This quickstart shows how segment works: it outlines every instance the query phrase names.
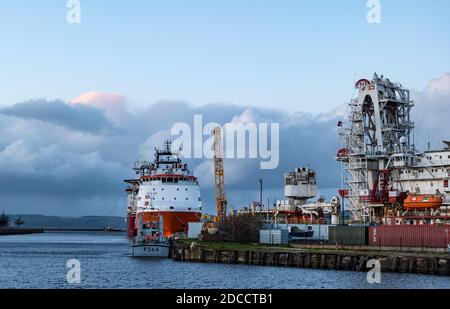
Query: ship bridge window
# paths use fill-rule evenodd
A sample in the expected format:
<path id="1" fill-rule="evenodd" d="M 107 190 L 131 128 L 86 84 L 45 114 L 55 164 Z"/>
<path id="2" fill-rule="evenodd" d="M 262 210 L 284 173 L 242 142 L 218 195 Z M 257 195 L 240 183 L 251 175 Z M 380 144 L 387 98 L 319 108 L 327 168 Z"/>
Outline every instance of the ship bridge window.
<path id="1" fill-rule="evenodd" d="M 178 183 L 179 179 L 178 178 L 174 178 L 174 183 Z"/>
<path id="2" fill-rule="evenodd" d="M 166 178 L 162 178 L 162 183 L 166 183 L 167 181 L 167 179 Z"/>
<path id="3" fill-rule="evenodd" d="M 449 180 L 444 180 L 444 187 L 447 188 L 449 187 Z"/>
<path id="4" fill-rule="evenodd" d="M 169 183 L 173 183 L 174 179 L 173 181 L 173 178 L 169 177 L 168 179 L 167 177 L 167 182 Z"/>

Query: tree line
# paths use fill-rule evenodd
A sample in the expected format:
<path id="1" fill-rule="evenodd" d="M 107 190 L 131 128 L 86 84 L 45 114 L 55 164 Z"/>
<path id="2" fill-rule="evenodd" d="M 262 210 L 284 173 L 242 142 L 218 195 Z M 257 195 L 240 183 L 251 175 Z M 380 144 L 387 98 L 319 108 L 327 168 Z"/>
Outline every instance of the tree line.
<path id="1" fill-rule="evenodd" d="M 10 226 L 11 219 L 10 218 L 4 211 L 0 216 L 0 228 L 4 229 Z M 25 222 L 21 217 L 18 217 L 15 221 L 14 219 L 14 224 L 18 227 L 22 226 Z"/>

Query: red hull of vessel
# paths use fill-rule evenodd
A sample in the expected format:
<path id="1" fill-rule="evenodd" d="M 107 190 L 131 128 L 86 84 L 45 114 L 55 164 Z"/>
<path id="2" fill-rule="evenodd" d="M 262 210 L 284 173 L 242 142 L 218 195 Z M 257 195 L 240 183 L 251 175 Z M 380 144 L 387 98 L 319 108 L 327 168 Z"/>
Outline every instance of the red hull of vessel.
<path id="1" fill-rule="evenodd" d="M 136 236 L 135 228 L 136 214 L 128 214 L 127 219 L 127 236 L 131 238 L 135 236 Z"/>

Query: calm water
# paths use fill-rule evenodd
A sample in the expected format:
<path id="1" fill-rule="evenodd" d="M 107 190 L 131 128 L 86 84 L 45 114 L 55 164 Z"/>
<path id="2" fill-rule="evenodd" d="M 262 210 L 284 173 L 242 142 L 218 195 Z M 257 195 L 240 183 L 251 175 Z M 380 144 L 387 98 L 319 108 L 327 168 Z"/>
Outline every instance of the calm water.
<path id="1" fill-rule="evenodd" d="M 366 283 L 366 273 L 287 268 L 238 265 L 204 264 L 176 262 L 169 259 L 160 260 L 138 259 L 130 257 L 130 247 L 124 235 L 112 233 L 46 233 L 40 235 L 0 236 L 0 288 L 70 288 L 75 286 L 66 283 L 66 262 L 70 259 L 78 259 L 81 264 L 81 284 L 75 287 L 88 288 L 400 288 L 450 288 L 450 278 L 418 275 L 382 274 L 382 284 L 372 285 Z"/>

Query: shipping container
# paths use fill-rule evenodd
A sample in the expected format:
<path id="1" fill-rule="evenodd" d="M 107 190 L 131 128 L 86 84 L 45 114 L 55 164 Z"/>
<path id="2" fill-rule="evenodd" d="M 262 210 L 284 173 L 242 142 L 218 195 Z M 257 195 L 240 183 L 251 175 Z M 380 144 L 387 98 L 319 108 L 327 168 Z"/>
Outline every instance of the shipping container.
<path id="1" fill-rule="evenodd" d="M 202 227 L 204 223 L 202 222 L 189 222 L 188 225 L 188 238 L 191 239 L 198 239 L 200 234 L 201 234 Z"/>
<path id="2" fill-rule="evenodd" d="M 267 230 L 260 230 L 260 243 L 265 244 L 288 244 L 289 235 L 289 231 L 286 229 L 271 229 Z"/>
<path id="3" fill-rule="evenodd" d="M 328 235 L 329 243 L 343 245 L 359 245 L 359 246 L 368 244 L 368 226 L 352 226 L 338 225 L 336 226 L 330 226 L 328 230 L 329 231 Z"/>
<path id="4" fill-rule="evenodd" d="M 369 245 L 374 246 L 384 246 L 407 247 L 438 248 L 447 248 L 450 244 L 449 240 L 450 236 L 450 226 L 422 225 L 385 225 L 381 226 L 369 227 Z"/>

